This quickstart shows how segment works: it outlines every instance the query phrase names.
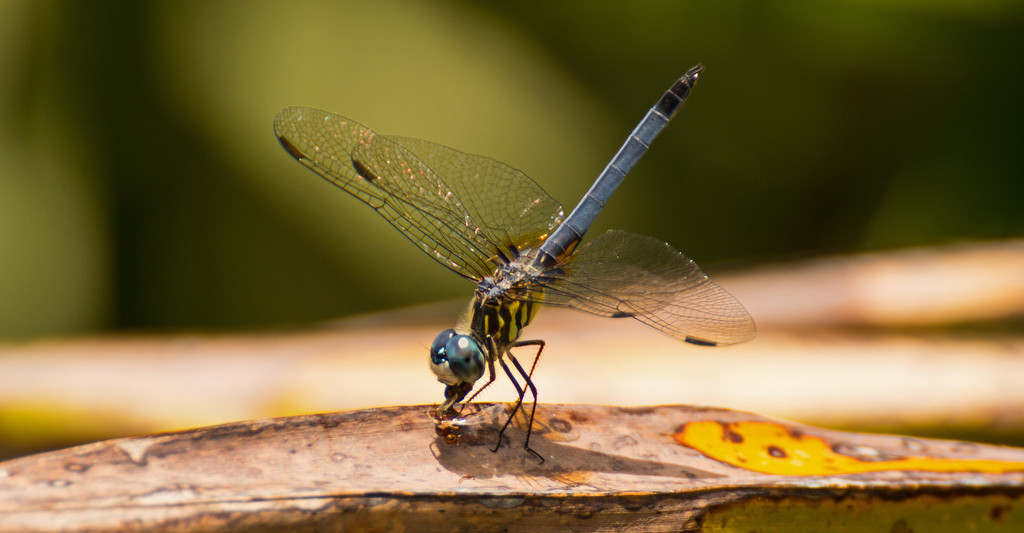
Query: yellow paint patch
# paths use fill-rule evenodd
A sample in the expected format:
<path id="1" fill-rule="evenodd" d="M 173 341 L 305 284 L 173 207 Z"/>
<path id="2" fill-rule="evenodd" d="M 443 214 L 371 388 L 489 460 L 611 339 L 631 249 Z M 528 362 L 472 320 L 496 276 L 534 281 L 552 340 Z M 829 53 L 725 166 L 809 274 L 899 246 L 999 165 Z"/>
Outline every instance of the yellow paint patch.
<path id="1" fill-rule="evenodd" d="M 700 421 L 688 423 L 672 436 L 680 443 L 692 448 L 713 459 L 738 467 L 767 474 L 811 476 L 893 471 L 1000 473 L 1024 471 L 1024 462 L 991 460 L 977 460 L 921 456 L 893 456 L 870 447 L 854 445 L 836 446 L 819 437 L 794 433 L 788 426 L 767 422 L 748 422 L 722 423 L 715 421 Z"/>

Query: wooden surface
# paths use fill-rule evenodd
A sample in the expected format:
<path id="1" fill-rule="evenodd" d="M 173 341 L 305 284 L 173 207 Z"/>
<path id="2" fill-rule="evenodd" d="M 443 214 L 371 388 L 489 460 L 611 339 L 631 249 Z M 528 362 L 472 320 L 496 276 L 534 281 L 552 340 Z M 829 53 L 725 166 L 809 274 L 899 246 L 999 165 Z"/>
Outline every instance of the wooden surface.
<path id="1" fill-rule="evenodd" d="M 531 446 L 546 459 L 542 463 L 521 448 L 522 430 L 512 429 L 508 442 L 496 454 L 491 451 L 505 405 L 482 405 L 463 421 L 458 444 L 446 444 L 436 433 L 428 406 L 397 407 L 244 422 L 180 432 L 106 441 L 0 463 L 0 531 L 78 531 L 171 530 L 175 531 L 352 530 L 428 530 L 483 531 L 516 530 L 695 530 L 724 518 L 718 513 L 742 507 L 829 501 L 851 509 L 869 502 L 920 502 L 920 498 L 938 498 L 950 509 L 965 499 L 985 501 L 984 525 L 1019 527 L 1024 486 L 1024 450 L 895 436 L 854 434 L 783 423 L 748 413 L 682 406 L 641 408 L 541 405 Z M 683 436 L 701 424 L 730 428 L 723 437 Z M 730 465 L 728 457 L 746 445 L 748 450 L 743 467 Z M 829 474 L 806 469 L 808 464 L 826 465 Z M 766 427 L 772 431 L 758 436 L 745 427 Z M 927 520 L 921 512 L 898 520 Z M 784 475 L 758 472 L 782 466 Z"/>

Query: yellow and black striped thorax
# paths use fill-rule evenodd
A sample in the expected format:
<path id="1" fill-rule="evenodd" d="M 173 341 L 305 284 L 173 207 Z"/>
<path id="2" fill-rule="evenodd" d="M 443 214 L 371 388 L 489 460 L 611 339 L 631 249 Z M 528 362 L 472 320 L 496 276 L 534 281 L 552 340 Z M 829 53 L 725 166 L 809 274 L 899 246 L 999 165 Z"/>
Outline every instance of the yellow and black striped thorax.
<path id="1" fill-rule="evenodd" d="M 540 306 L 537 300 L 537 291 L 531 291 L 533 298 L 518 299 L 502 298 L 486 298 L 479 294 L 474 298 L 472 305 L 471 330 L 482 340 L 492 338 L 499 352 L 517 340 L 523 328 L 527 326 L 536 314 Z M 491 357 L 496 357 L 500 354 L 487 354 Z"/>

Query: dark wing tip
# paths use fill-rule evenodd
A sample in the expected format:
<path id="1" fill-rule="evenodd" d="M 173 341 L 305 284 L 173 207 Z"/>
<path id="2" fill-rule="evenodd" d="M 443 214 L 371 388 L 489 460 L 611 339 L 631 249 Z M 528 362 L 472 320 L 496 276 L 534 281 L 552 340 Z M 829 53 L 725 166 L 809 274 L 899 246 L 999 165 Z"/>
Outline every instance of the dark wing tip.
<path id="1" fill-rule="evenodd" d="M 294 158 L 298 160 L 306 159 L 306 156 L 288 139 L 281 135 L 277 135 L 277 139 L 284 149 Z"/>
<path id="2" fill-rule="evenodd" d="M 686 336 L 684 340 L 692 344 L 702 346 L 718 346 L 718 342 L 711 341 L 690 336 Z"/>

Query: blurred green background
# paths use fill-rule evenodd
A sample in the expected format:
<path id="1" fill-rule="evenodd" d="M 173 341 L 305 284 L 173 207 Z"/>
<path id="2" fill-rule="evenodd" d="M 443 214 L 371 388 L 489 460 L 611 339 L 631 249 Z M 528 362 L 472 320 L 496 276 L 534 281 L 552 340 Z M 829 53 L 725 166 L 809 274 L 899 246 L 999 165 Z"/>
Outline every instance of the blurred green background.
<path id="1" fill-rule="evenodd" d="M 493 157 L 525 171 L 569 208 L 579 198 L 643 113 L 689 66 L 702 61 L 708 70 L 686 106 L 625 183 L 592 232 L 616 226 L 668 240 L 711 270 L 804 256 L 1023 235 L 1024 193 L 1024 3 L 1008 0 L 637 2 L 281 2 L 255 1 L 77 2 L 4 0 L 0 13 L 0 339 L 71 335 L 110 330 L 259 329 L 471 294 L 471 285 L 432 262 L 368 208 L 318 179 L 279 148 L 271 129 L 276 112 L 287 105 L 309 105 L 345 114 L 382 132 L 418 137 Z"/>

